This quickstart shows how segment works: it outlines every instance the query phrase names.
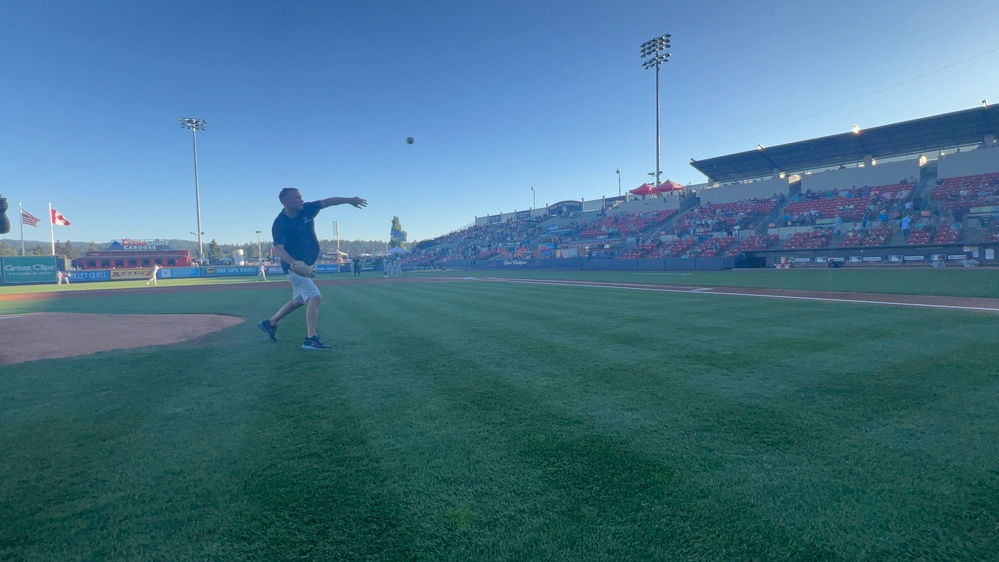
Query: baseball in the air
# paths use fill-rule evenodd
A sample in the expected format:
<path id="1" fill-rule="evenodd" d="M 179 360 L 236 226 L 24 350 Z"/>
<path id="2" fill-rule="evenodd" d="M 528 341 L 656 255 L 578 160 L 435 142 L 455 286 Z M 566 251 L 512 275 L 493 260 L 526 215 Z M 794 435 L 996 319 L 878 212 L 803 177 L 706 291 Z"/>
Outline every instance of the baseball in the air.
<path id="1" fill-rule="evenodd" d="M 406 139 L 406 143 L 409 144 L 413 144 L 414 142 L 414 141 L 413 137 L 407 137 Z"/>

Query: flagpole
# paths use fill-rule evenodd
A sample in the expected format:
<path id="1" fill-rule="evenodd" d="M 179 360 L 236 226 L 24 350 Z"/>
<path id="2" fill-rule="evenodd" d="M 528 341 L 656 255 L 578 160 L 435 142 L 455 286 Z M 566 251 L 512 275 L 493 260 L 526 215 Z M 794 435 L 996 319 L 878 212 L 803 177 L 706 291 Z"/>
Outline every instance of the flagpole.
<path id="1" fill-rule="evenodd" d="M 22 256 L 25 256 L 25 247 L 23 225 L 24 227 L 24 219 L 22 203 L 23 202 L 19 201 L 19 209 L 20 227 Z"/>
<path id="2" fill-rule="evenodd" d="M 55 254 L 54 239 L 54 223 L 53 219 L 51 202 L 49 202 L 49 209 L 50 235 L 51 255 L 54 256 Z"/>

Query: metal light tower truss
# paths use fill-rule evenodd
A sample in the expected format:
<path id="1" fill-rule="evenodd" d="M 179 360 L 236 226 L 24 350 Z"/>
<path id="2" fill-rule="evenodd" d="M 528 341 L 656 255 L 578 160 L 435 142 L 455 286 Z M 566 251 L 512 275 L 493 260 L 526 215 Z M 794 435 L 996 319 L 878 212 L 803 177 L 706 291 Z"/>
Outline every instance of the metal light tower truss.
<path id="1" fill-rule="evenodd" d="M 200 203 L 200 195 L 198 175 L 198 162 L 196 132 L 199 130 L 205 130 L 207 125 L 206 121 L 194 118 L 178 118 L 182 128 L 191 130 L 193 139 L 194 155 L 195 188 L 196 192 L 197 220 L 197 232 L 199 252 L 199 259 L 204 261 L 204 255 L 201 220 Z"/>
<path id="2" fill-rule="evenodd" d="M 660 100 L 659 73 L 660 65 L 668 62 L 670 55 L 667 51 L 670 47 L 670 34 L 665 34 L 645 42 L 640 46 L 641 58 L 646 59 L 641 66 L 645 69 L 655 68 L 656 72 L 656 164 L 655 181 L 657 187 L 661 182 L 661 147 L 660 124 Z"/>

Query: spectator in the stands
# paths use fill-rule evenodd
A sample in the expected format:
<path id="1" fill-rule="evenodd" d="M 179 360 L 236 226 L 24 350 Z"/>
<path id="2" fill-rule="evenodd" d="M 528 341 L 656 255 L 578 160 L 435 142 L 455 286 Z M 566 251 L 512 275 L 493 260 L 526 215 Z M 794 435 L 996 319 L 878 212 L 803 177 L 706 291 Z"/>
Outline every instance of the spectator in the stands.
<path id="1" fill-rule="evenodd" d="M 902 217 L 900 224 L 901 231 L 903 235 L 904 240 L 908 240 L 911 230 L 911 217 L 907 214 Z"/>

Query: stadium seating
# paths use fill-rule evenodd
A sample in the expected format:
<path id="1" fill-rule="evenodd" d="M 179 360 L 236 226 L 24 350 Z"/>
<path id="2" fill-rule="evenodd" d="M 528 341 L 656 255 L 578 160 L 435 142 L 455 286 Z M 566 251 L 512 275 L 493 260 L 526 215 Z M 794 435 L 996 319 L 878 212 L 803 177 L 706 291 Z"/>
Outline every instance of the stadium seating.
<path id="1" fill-rule="evenodd" d="M 788 250 L 795 249 L 811 249 L 824 247 L 828 245 L 830 234 L 827 230 L 813 230 L 806 232 L 798 232 L 789 237 L 780 248 Z"/>
<path id="2" fill-rule="evenodd" d="M 768 199 L 757 199 L 719 204 L 704 204 L 693 208 L 688 213 L 678 220 L 674 226 L 674 233 L 679 234 L 689 233 L 692 228 L 699 232 L 717 232 L 726 231 L 736 226 L 746 229 L 753 228 L 760 218 L 771 215 L 778 204 L 776 197 Z"/>
<path id="3" fill-rule="evenodd" d="M 861 230 L 848 232 L 841 241 L 840 247 L 872 247 L 885 245 L 890 241 L 892 234 L 890 226 L 884 225 L 873 229 L 869 234 Z"/>
<path id="4" fill-rule="evenodd" d="M 931 193 L 930 199 L 939 202 L 942 207 L 946 209 L 960 208 L 967 212 L 972 206 L 993 205 L 999 205 L 999 171 L 993 173 L 954 177 L 941 180 L 934 188 Z"/>
<path id="5" fill-rule="evenodd" d="M 648 256 L 654 258 L 676 258 L 681 257 L 689 250 L 695 246 L 698 242 L 695 237 L 686 237 L 684 238 L 671 241 L 661 249 Z"/>
<path id="6" fill-rule="evenodd" d="M 933 244 L 949 244 L 958 242 L 961 237 L 961 230 L 952 228 L 950 224 L 945 223 L 940 226 L 933 238 Z"/>
<path id="7" fill-rule="evenodd" d="M 925 231 L 920 230 L 916 230 L 911 232 L 905 243 L 911 246 L 928 244 L 930 241 L 930 233 Z"/>
<path id="8" fill-rule="evenodd" d="M 806 192 L 803 199 L 789 203 L 785 209 L 784 214 L 790 216 L 817 213 L 819 218 L 832 218 L 839 216 L 845 221 L 856 221 L 861 219 L 869 205 L 876 207 L 882 207 L 893 201 L 907 198 L 913 186 L 909 184 L 893 184 L 871 187 L 857 188 L 846 190 L 819 192 Z"/>
<path id="9" fill-rule="evenodd" d="M 742 240 L 737 247 L 728 251 L 726 255 L 735 256 L 742 252 L 746 252 L 764 250 L 771 248 L 778 242 L 779 238 L 778 234 L 769 234 L 765 235 L 752 235 Z"/>
<path id="10" fill-rule="evenodd" d="M 688 255 L 692 257 L 715 257 L 722 254 L 736 243 L 736 239 L 734 236 L 726 236 L 722 237 L 717 237 L 708 239 L 699 246 L 689 251 Z"/>

